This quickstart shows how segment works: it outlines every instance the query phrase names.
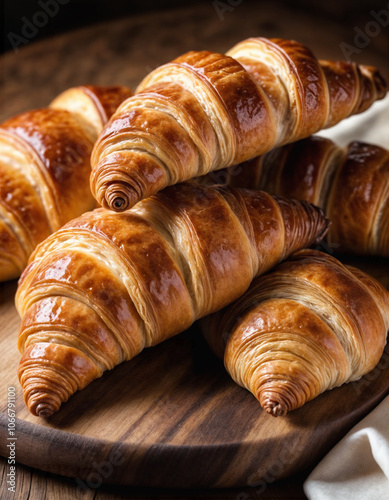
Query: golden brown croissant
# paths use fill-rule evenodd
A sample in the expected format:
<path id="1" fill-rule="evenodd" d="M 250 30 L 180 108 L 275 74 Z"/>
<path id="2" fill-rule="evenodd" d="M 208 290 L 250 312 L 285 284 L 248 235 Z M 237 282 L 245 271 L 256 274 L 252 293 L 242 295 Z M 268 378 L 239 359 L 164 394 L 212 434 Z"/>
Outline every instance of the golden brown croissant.
<path id="1" fill-rule="evenodd" d="M 0 281 L 17 277 L 25 267 L 29 256 L 38 243 L 69 220 L 94 207 L 95 203 L 89 187 L 90 167 L 90 156 L 93 145 L 104 125 L 120 103 L 132 94 L 126 87 L 105 87 L 81 86 L 65 91 L 54 100 L 48 108 L 27 112 L 7 120 L 0 127 Z"/>
<path id="2" fill-rule="evenodd" d="M 222 183 L 237 187 L 265 190 L 270 193 L 307 201 L 323 208 L 327 216 L 332 222 L 327 238 L 330 245 L 338 252 L 389 257 L 389 151 L 378 146 L 360 142 L 352 142 L 345 148 L 341 148 L 328 139 L 317 136 L 312 136 L 297 142 L 281 147 L 241 165 L 209 174 L 198 180 L 202 183 Z"/>
<path id="3" fill-rule="evenodd" d="M 383 352 L 389 327 L 389 292 L 373 278 L 360 270 L 350 266 L 345 266 L 333 257 L 315 250 L 302 250 L 267 274 L 254 280 L 247 292 L 238 300 L 227 308 L 202 320 L 203 332 L 214 352 L 224 359 L 226 370 L 238 384 L 248 389 L 258 400 L 265 411 L 275 416 L 283 415 L 301 406 L 321 393 L 345 383 L 357 380 L 376 366 Z"/>
<path id="4" fill-rule="evenodd" d="M 119 214 L 105 209 L 96 209 L 68 223 L 38 246 L 20 280 L 15 302 L 22 319 L 18 346 L 23 355 L 19 367 L 19 376 L 27 406 L 33 414 L 43 416 L 52 415 L 70 395 L 121 362 L 132 358 L 146 347 L 152 346 L 186 329 L 198 318 L 223 307 L 240 296 L 248 287 L 254 276 L 264 272 L 296 250 L 310 245 L 326 233 L 328 222 L 321 210 L 305 202 L 288 201 L 260 191 L 236 190 L 232 188 L 199 186 L 194 183 L 185 183 L 167 189 L 145 200 L 133 209 Z"/>
<path id="5" fill-rule="evenodd" d="M 362 111 L 386 94 L 385 82 L 375 68 L 344 62 L 318 61 L 308 49 L 296 41 L 277 39 L 252 38 L 239 43 L 225 55 L 205 51 L 188 53 L 150 73 L 137 87 L 137 94 L 124 102 L 104 129 L 95 146 L 92 156 L 91 189 L 98 202 L 104 207 L 119 211 L 128 209 L 139 201 L 167 186 L 245 161 L 278 146 L 306 137 L 351 115 Z"/>

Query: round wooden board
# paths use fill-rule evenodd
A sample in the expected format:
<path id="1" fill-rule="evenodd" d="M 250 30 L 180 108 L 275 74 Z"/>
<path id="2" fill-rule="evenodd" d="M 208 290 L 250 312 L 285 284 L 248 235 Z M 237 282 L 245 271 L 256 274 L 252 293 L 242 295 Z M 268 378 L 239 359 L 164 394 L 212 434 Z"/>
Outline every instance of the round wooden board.
<path id="1" fill-rule="evenodd" d="M 389 349 L 385 352 L 377 368 L 361 380 L 327 392 L 283 418 L 274 418 L 264 413 L 252 395 L 232 382 L 221 363 L 209 350 L 196 324 L 190 330 L 162 344 L 144 351 L 139 356 L 107 373 L 71 398 L 54 417 L 46 420 L 31 416 L 24 405 L 16 374 L 19 357 L 16 346 L 19 321 L 13 302 L 16 282 L 1 284 L 1 300 L 0 361 L 2 368 L 2 385 L 0 423 L 1 432 L 4 437 L 7 429 L 6 403 L 8 387 L 17 387 L 16 457 L 18 462 L 48 471 L 81 479 L 78 485 L 92 485 L 103 480 L 110 483 L 156 487 L 201 487 L 258 486 L 312 467 L 350 428 L 378 404 L 389 391 Z M 369 271 L 389 287 L 389 265 L 383 260 L 353 259 L 351 263 Z M 7 457 L 6 438 L 0 442 L 0 453 Z"/>
<path id="2" fill-rule="evenodd" d="M 24 405 L 16 374 L 19 357 L 16 347 L 19 320 L 13 304 L 16 282 L 0 284 L 0 362 L 2 377 L 0 392 L 0 454 L 7 456 L 7 388 L 15 387 L 17 392 L 16 462 L 60 474 L 78 478 L 81 490 L 86 486 L 94 488 L 99 481 L 119 484 L 176 487 L 220 487 L 249 485 L 261 490 L 262 485 L 312 467 L 353 425 L 378 404 L 389 391 L 389 360 L 386 352 L 376 370 L 361 380 L 324 394 L 286 417 L 276 419 L 263 414 L 258 403 L 249 393 L 232 382 L 220 362 L 209 351 L 196 326 L 177 337 L 144 352 L 135 359 L 116 368 L 70 399 L 51 420 L 38 419 L 29 414 Z M 253 35 L 291 37 L 308 44 L 319 57 L 341 59 L 340 43 L 346 40 L 343 26 L 317 23 L 313 27 L 310 13 L 299 12 L 273 1 L 272 6 L 277 13 L 270 24 L 269 16 L 249 2 L 243 2 L 221 20 L 211 2 L 169 12 L 144 15 L 95 26 L 29 45 L 16 53 L 9 53 L 0 58 L 4 77 L 0 121 L 19 112 L 45 105 L 62 90 L 77 84 L 126 84 L 133 88 L 152 69 L 190 49 L 205 49 L 224 51 L 243 38 Z M 356 59 L 382 68 L 388 77 L 387 61 L 378 45 L 383 38 L 377 37 Z M 356 260 L 389 286 L 389 266 L 385 260 Z M 333 43 L 328 43 L 328 32 Z"/>

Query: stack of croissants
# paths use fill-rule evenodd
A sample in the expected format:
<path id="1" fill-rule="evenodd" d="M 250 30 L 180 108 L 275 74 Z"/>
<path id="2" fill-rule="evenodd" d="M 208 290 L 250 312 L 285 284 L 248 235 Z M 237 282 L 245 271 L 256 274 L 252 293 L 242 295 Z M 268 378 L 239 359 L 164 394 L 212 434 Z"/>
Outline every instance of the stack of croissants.
<path id="1" fill-rule="evenodd" d="M 28 112 L 3 122 L 0 127 L 0 280 L 19 279 L 15 303 L 22 320 L 17 344 L 22 355 L 18 371 L 26 405 L 33 415 L 50 418 L 71 395 L 120 363 L 185 330 L 198 320 L 204 337 L 235 382 L 250 391 L 269 415 L 282 416 L 328 390 L 360 378 L 376 366 L 384 351 L 389 323 L 389 291 L 372 276 L 333 257 L 351 254 L 389 257 L 389 152 L 376 145 L 354 142 L 343 148 L 314 134 L 366 109 L 386 95 L 386 83 L 376 68 L 348 62 L 319 61 L 306 46 L 292 40 L 249 38 L 223 54 L 206 51 L 190 52 L 150 72 L 133 94 L 125 87 L 81 86 L 64 91 L 47 108 Z"/>

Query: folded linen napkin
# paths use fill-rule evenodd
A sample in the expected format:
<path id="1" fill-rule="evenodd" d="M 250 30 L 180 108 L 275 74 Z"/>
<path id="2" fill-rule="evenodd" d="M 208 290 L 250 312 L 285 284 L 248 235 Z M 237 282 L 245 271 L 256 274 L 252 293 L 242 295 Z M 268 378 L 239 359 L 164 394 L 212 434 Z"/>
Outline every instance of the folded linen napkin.
<path id="1" fill-rule="evenodd" d="M 389 500 L 389 395 L 374 410 L 363 419 L 329 452 L 308 477 L 304 484 L 304 492 L 310 500 Z"/>

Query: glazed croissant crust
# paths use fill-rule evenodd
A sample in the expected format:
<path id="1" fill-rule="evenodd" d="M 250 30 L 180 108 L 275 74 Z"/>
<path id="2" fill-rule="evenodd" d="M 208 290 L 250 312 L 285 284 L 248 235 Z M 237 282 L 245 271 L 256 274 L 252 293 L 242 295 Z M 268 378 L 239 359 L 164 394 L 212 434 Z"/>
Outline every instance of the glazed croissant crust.
<path id="1" fill-rule="evenodd" d="M 123 87 L 104 87 L 82 86 L 67 90 L 57 97 L 48 108 L 27 112 L 7 120 L 0 127 L 0 281 L 18 277 L 26 265 L 29 256 L 38 243 L 66 222 L 95 206 L 95 202 L 89 188 L 90 166 L 90 156 L 94 142 L 108 119 L 123 100 L 131 95 L 130 91 Z"/>
<path id="2" fill-rule="evenodd" d="M 188 53 L 154 70 L 139 85 L 135 95 L 123 103 L 103 131 L 96 144 L 92 157 L 91 189 L 98 202 L 104 207 L 119 211 L 128 209 L 139 201 L 167 186 L 245 161 L 283 144 L 293 142 L 332 125 L 353 114 L 361 112 L 386 94 L 385 82 L 375 68 L 344 62 L 318 61 L 306 46 L 294 41 L 278 39 L 250 38 L 236 45 L 225 55 L 204 51 Z"/>
<path id="3" fill-rule="evenodd" d="M 245 164 L 209 174 L 197 180 L 202 183 L 220 183 L 242 188 L 262 189 L 270 193 L 307 201 L 323 208 L 332 223 L 327 238 L 329 245 L 338 252 L 389 257 L 389 151 L 378 146 L 354 141 L 344 148 L 340 148 L 331 140 L 317 136 L 312 136 L 295 143 L 286 145 L 254 159 Z"/>
<path id="4" fill-rule="evenodd" d="M 357 380 L 375 367 L 382 356 L 389 327 L 389 292 L 373 278 L 360 270 L 350 266 L 345 266 L 333 257 L 315 250 L 301 250 L 267 274 L 254 280 L 247 292 L 232 305 L 202 320 L 203 332 L 211 347 L 217 355 L 223 358 L 227 371 L 238 384 L 248 389 L 259 401 L 263 409 L 274 416 L 284 415 L 316 397 L 321 393 L 345 383 Z"/>
<path id="5" fill-rule="evenodd" d="M 195 320 L 224 306 L 236 299 L 247 289 L 254 276 L 261 274 L 298 249 L 311 245 L 326 234 L 328 223 L 321 210 L 304 202 L 287 201 L 260 191 L 236 190 L 232 188 L 198 186 L 193 182 L 169 188 L 145 200 L 133 209 L 119 214 L 102 209 L 87 213 L 70 222 L 39 245 L 20 279 L 15 301 L 22 320 L 18 344 L 23 355 L 19 367 L 19 376 L 27 406 L 33 414 L 43 416 L 52 415 L 70 395 L 121 362 L 132 358 L 146 347 L 152 346 L 188 328 Z"/>

